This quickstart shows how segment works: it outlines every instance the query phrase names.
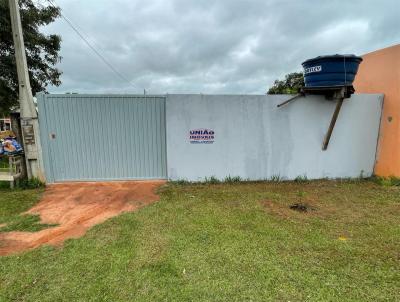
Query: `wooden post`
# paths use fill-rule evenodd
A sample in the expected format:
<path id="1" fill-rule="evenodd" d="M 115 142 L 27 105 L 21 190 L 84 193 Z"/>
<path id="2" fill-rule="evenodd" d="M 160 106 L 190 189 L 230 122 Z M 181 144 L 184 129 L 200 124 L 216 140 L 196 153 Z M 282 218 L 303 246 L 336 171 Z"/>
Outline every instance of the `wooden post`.
<path id="1" fill-rule="evenodd" d="M 341 108 L 343 103 L 344 99 L 342 96 L 338 101 L 333 115 L 329 126 L 328 131 L 324 139 L 322 150 L 327 150 L 332 133 L 334 128 Z"/>

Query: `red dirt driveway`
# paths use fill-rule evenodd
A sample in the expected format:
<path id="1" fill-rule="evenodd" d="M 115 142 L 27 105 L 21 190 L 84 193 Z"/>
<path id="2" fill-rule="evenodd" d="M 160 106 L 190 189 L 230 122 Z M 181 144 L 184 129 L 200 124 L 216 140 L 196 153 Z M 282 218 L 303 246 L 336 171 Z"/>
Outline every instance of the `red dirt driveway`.
<path id="1" fill-rule="evenodd" d="M 61 245 L 66 239 L 73 238 L 77 238 L 83 236 L 89 228 L 119 214 L 124 212 L 133 211 L 158 200 L 159 196 L 154 191 L 166 181 L 137 181 L 115 182 L 77 183 L 70 183 L 49 185 L 46 189 L 39 203 L 27 212 L 29 214 L 39 214 L 42 223 L 51 224 L 58 224 L 58 226 L 42 230 L 38 232 L 10 232 L 0 233 L 0 255 L 7 255 L 35 248 L 44 244 L 56 245 Z"/>

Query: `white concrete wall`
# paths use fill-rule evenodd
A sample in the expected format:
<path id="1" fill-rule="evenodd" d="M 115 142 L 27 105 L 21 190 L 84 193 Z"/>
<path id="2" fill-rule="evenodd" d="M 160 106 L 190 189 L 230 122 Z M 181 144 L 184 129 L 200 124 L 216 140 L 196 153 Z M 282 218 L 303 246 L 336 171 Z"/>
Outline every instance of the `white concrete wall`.
<path id="1" fill-rule="evenodd" d="M 354 95 L 344 103 L 331 138 L 327 152 L 322 150 L 322 143 L 330 122 L 336 103 L 325 99 L 321 96 L 308 96 L 280 108 L 275 106 L 290 97 L 282 95 L 273 96 L 265 95 L 168 95 L 166 105 L 168 177 L 173 180 L 184 179 L 195 181 L 212 176 L 222 179 L 229 175 L 253 180 L 266 179 L 276 176 L 286 179 L 291 179 L 305 175 L 308 179 L 327 178 L 359 177 L 361 173 L 365 176 L 370 176 L 373 172 L 383 96 L 375 94 Z M 191 144 L 189 140 L 189 130 L 206 127 L 215 131 L 215 140 L 213 144 Z"/>

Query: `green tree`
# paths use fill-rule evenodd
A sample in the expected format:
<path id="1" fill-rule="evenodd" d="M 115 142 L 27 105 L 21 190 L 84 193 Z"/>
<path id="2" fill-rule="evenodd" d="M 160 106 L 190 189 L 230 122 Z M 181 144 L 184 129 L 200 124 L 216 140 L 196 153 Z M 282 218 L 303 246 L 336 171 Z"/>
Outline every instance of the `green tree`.
<path id="1" fill-rule="evenodd" d="M 304 86 L 304 77 L 303 73 L 299 72 L 293 72 L 295 73 L 290 73 L 286 75 L 284 80 L 275 80 L 273 86 L 269 89 L 267 93 L 270 94 L 294 94 L 298 93 L 299 89 Z"/>
<path id="2" fill-rule="evenodd" d="M 60 9 L 52 6 L 42 7 L 35 6 L 32 0 L 19 0 L 21 20 L 26 50 L 27 61 L 33 96 L 40 91 L 46 91 L 46 87 L 50 84 L 57 86 L 61 84 L 60 77 L 61 73 L 55 66 L 61 59 L 59 53 L 61 40 L 60 36 L 52 34 L 47 36 L 39 31 L 40 27 L 47 25 L 60 16 Z M 0 112 L 6 113 L 11 107 L 17 105 L 18 95 L 18 81 L 16 64 L 15 60 L 8 0 L 0 0 L 0 101 Z"/>

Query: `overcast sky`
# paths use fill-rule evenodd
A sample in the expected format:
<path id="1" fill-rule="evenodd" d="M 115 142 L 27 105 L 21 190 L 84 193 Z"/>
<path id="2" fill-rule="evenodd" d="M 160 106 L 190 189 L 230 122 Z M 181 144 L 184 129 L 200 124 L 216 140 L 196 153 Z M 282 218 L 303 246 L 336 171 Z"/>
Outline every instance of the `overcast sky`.
<path id="1" fill-rule="evenodd" d="M 400 21 L 398 0 L 341 0 L 316 1 L 305 0 L 158 0 L 56 0 L 62 11 L 121 74 L 132 82 L 133 86 L 109 69 L 61 18 L 43 30 L 49 33 L 56 33 L 62 36 L 61 54 L 63 58 L 58 67 L 63 71 L 61 87 L 49 87 L 49 92 L 112 93 L 142 93 L 144 88 L 150 93 L 210 93 L 263 94 L 276 78 L 280 78 L 287 73 L 301 70 L 301 64 L 304 60 L 320 55 L 340 53 L 353 53 L 359 55 L 381 48 L 400 43 Z"/>

